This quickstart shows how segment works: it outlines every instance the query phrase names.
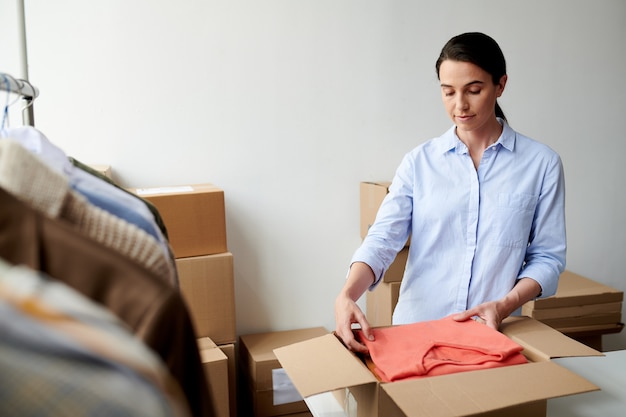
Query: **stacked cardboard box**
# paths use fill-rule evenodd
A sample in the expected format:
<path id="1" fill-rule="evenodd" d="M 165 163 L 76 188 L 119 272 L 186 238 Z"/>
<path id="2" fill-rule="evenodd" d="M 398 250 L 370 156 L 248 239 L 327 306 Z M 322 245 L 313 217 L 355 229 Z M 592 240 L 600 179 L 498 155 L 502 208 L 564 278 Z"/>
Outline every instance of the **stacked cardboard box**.
<path id="1" fill-rule="evenodd" d="M 152 203 L 158 210 L 168 231 L 169 242 L 175 256 L 181 292 L 189 308 L 199 342 L 205 372 L 211 388 L 218 417 L 233 417 L 237 415 L 235 342 L 236 338 L 234 274 L 234 262 L 232 253 L 228 252 L 226 234 L 224 191 L 211 183 L 173 187 L 148 188 L 132 190 L 137 194 Z"/>
<path id="2" fill-rule="evenodd" d="M 218 345 L 235 343 L 236 335 L 234 281 L 234 262 L 233 255 L 229 252 L 224 253 L 176 259 L 181 291 L 190 310 L 198 337 L 209 337 Z"/>
<path id="3" fill-rule="evenodd" d="M 225 417 L 235 417 L 237 408 L 236 362 L 235 351 L 236 333 L 233 255 L 229 252 L 224 253 L 176 259 L 181 292 L 189 308 L 196 333 L 198 337 L 208 339 L 215 343 L 228 360 L 228 371 L 226 378 L 222 378 L 220 385 L 228 387 L 228 413 L 217 415 Z M 215 377 L 213 382 L 218 383 Z"/>
<path id="4" fill-rule="evenodd" d="M 523 314 L 534 318 L 601 351 L 601 338 L 603 334 L 620 332 L 623 328 L 622 313 L 623 292 L 567 270 L 560 277 L 556 294 L 550 297 L 534 300 L 527 303 L 521 308 Z"/>
<path id="5" fill-rule="evenodd" d="M 145 188 L 134 190 L 138 195 L 152 203 L 158 210 L 167 228 L 169 241 L 176 258 L 182 258 L 227 252 L 225 215 L 224 192 L 217 186 L 210 184 L 189 185 L 172 187 Z"/>
<path id="6" fill-rule="evenodd" d="M 388 191 L 391 182 L 387 181 L 376 181 L 372 182 L 360 182 L 360 231 L 361 239 L 364 239 L 367 235 L 369 229 L 374 222 L 379 208 Z"/>
<path id="7" fill-rule="evenodd" d="M 228 381 L 229 375 L 228 357 L 209 337 L 199 338 L 198 342 L 202 364 L 209 388 L 209 395 L 211 402 L 214 406 L 215 416 L 229 416 L 230 412 L 229 407 L 230 403 L 229 396 L 229 385 L 223 381 Z"/>
<path id="8" fill-rule="evenodd" d="M 360 233 L 362 240 L 366 237 L 369 229 L 374 222 L 379 208 L 388 192 L 391 182 L 385 181 L 377 181 L 373 182 L 360 182 Z M 410 243 L 410 237 L 404 246 L 408 247 Z"/>
<path id="9" fill-rule="evenodd" d="M 282 417 L 299 417 L 311 415 L 304 401 L 284 372 L 273 351 L 277 348 L 327 334 L 327 330 L 322 327 L 242 335 L 239 342 L 240 372 L 241 390 L 246 398 L 243 402 L 249 409 L 241 409 L 242 415 L 260 417 L 284 416 Z"/>
<path id="10" fill-rule="evenodd" d="M 408 248 L 404 248 L 397 254 L 396 258 L 384 275 L 377 287 L 372 291 L 366 292 L 366 316 L 371 326 L 386 326 L 391 325 L 393 312 L 398 300 L 401 284 L 408 255 Z"/>

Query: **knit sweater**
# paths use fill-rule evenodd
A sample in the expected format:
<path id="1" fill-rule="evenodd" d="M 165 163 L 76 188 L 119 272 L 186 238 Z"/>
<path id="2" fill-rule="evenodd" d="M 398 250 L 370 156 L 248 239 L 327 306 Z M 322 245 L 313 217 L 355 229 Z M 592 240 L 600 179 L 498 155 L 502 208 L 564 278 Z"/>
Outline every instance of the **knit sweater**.
<path id="1" fill-rule="evenodd" d="M 164 254 L 156 240 L 143 230 L 89 203 L 82 195 L 71 189 L 67 179 L 47 166 L 44 162 L 24 148 L 18 142 L 4 138 L 0 143 L 0 186 L 48 217 L 66 220 L 87 236 L 105 246 L 120 252 L 174 285 L 176 285 L 176 273 L 174 267 Z"/>
<path id="2" fill-rule="evenodd" d="M 490 368 L 526 363 L 526 359 L 521 353 L 523 348 L 503 334 L 495 330 L 473 320 L 458 322 L 449 317 L 442 319 L 389 327 L 372 329 L 375 341 L 368 341 L 360 330 L 356 331 L 357 338 L 368 347 L 370 355 L 375 367 L 374 371 L 382 381 L 387 382 Z"/>

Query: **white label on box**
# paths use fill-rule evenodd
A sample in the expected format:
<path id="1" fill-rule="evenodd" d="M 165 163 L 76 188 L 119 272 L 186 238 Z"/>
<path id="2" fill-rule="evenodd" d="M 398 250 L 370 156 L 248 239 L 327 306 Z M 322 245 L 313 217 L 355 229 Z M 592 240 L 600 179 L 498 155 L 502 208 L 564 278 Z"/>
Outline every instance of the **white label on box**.
<path id="1" fill-rule="evenodd" d="M 165 187 L 145 188 L 137 189 L 136 192 L 138 195 L 143 196 L 161 194 L 181 193 L 185 192 L 189 192 L 193 191 L 193 187 L 189 186 L 180 186 L 176 187 Z"/>
<path id="2" fill-rule="evenodd" d="M 273 397 L 273 405 L 275 406 L 300 401 L 304 398 L 300 395 L 290 379 L 287 375 L 283 368 L 272 369 Z"/>

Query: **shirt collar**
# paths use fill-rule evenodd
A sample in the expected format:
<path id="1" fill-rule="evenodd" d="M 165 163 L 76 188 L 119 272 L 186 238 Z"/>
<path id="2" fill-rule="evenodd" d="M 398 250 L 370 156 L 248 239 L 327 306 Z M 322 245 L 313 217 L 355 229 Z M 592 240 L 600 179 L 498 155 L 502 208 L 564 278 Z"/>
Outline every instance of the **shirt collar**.
<path id="1" fill-rule="evenodd" d="M 498 118 L 499 122 L 503 125 L 503 131 L 500 137 L 496 143 L 500 143 L 504 148 L 512 152 L 515 146 L 516 132 L 509 126 L 507 122 L 502 119 Z"/>
<path id="2" fill-rule="evenodd" d="M 467 146 L 460 140 L 456 134 L 456 126 L 453 126 L 441 136 L 441 140 L 439 144 L 440 152 L 445 153 L 449 151 L 455 150 L 456 153 L 467 153 Z M 500 118 L 497 118 L 499 122 L 503 127 L 503 130 L 495 145 L 499 145 L 504 148 L 510 151 L 514 151 L 515 139 L 515 131 L 509 126 L 507 122 Z"/>

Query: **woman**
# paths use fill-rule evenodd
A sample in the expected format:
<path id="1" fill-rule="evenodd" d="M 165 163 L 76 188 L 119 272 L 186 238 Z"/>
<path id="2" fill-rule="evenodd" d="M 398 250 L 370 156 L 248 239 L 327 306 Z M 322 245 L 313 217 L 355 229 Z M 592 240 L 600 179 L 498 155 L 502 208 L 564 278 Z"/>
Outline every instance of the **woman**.
<path id="1" fill-rule="evenodd" d="M 411 235 L 409 256 L 393 318 L 394 325 L 437 319 L 451 315 L 457 320 L 477 319 L 496 330 L 504 318 L 514 313 L 526 302 L 540 296 L 549 296 L 555 293 L 559 276 L 565 267 L 566 242 L 564 208 L 565 195 L 563 169 L 559 155 L 546 146 L 516 132 L 509 126 L 497 101 L 504 91 L 507 80 L 505 59 L 497 43 L 487 35 L 480 33 L 466 33 L 454 37 L 444 45 L 436 65 L 444 107 L 454 125 L 444 134 L 417 147 L 403 158 L 375 221 L 359 249 L 354 254 L 346 282 L 335 303 L 336 332 L 351 350 L 367 352 L 364 345 L 355 340 L 351 328 L 357 322 L 367 338 L 372 339 L 368 322 L 356 302 L 368 288 L 373 289 Z"/>

